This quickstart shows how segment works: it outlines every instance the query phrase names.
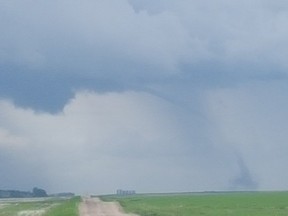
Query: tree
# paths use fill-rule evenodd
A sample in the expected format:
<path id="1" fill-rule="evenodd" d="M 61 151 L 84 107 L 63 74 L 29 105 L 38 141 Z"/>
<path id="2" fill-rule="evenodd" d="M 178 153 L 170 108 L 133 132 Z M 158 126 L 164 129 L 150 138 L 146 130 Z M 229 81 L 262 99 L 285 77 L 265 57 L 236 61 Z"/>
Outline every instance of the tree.
<path id="1" fill-rule="evenodd" d="M 32 194 L 33 192 L 33 197 L 47 197 L 47 194 L 45 190 L 44 189 L 40 189 L 40 188 L 35 187 L 34 186 L 33 190 Z"/>

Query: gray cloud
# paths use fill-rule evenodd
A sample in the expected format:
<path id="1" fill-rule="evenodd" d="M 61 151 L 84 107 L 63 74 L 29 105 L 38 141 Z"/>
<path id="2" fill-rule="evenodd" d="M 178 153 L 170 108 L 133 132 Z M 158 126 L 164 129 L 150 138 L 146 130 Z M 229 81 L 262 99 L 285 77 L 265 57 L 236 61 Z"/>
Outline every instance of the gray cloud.
<path id="1" fill-rule="evenodd" d="M 173 1 L 112 0 L 82 1 L 1 1 L 0 6 L 0 107 L 0 126 L 1 170 L 11 170 L 3 187 L 13 187 L 19 177 L 24 179 L 19 187 L 26 188 L 37 182 L 54 191 L 63 189 L 79 191 L 111 192 L 117 187 L 131 186 L 143 191 L 204 190 L 229 189 L 234 178 L 235 187 L 249 187 L 258 184 L 259 189 L 280 189 L 286 187 L 287 177 L 279 168 L 286 163 L 285 154 L 287 103 L 287 34 L 288 4 L 282 1 L 233 1 L 219 0 L 207 3 L 199 0 L 177 2 Z M 99 169 L 99 175 L 93 175 L 83 183 L 82 176 L 89 175 Z M 103 189 L 93 188 L 104 181 Z M 132 178 L 127 178 L 131 173 L 136 173 Z M 143 184 L 148 175 L 150 180 Z"/>
<path id="2" fill-rule="evenodd" d="M 219 1 L 208 4 L 202 1 L 183 1 L 179 3 L 171 2 L 164 4 L 159 1 L 152 3 L 130 0 L 131 5 L 126 1 L 90 1 L 48 2 L 40 1 L 36 3 L 31 1 L 2 3 L 1 21 L 1 27 L 4 33 L 1 37 L 1 57 L 2 63 L 24 66 L 33 71 L 49 71 L 49 73 L 80 74 L 99 78 L 103 77 L 111 79 L 119 73 L 134 76 L 150 76 L 156 73 L 160 75 L 179 73 L 179 64 L 194 64 L 202 61 L 205 66 L 206 61 L 215 62 L 229 66 L 246 63 L 253 64 L 271 64 L 286 68 L 285 53 L 287 42 L 285 28 L 287 9 L 282 1 L 273 3 L 274 7 L 264 2 L 255 2 Z M 159 13 L 153 14 L 147 13 L 154 8 L 159 8 Z M 137 14 L 133 9 L 133 5 L 140 8 Z M 149 70 L 140 70 L 141 66 Z"/>
<path id="3" fill-rule="evenodd" d="M 1 2 L 1 17 L 0 26 L 1 30 L 0 43 L 1 97 L 13 97 L 15 102 L 22 106 L 31 106 L 39 110 L 59 111 L 76 90 L 89 88 L 97 91 L 142 90 L 147 90 L 151 84 L 161 85 L 170 80 L 176 80 L 180 83 L 185 79 L 195 85 L 199 82 L 203 85 L 230 85 L 231 83 L 253 79 L 286 77 L 287 66 L 286 61 L 287 32 L 285 27 L 287 20 L 287 5 L 281 1 L 274 1 L 272 6 L 268 1 L 255 2 L 247 1 L 216 1 L 208 4 L 202 1 L 184 1 L 178 2 L 168 1 L 146 2 L 138 0 L 104 1 L 71 1 L 67 2 L 49 1 L 36 1 L 25 1 Z"/>
<path id="4" fill-rule="evenodd" d="M 102 192 L 112 192 L 117 187 L 132 186 L 143 191 L 155 190 L 162 191 L 169 189 L 185 190 L 193 175 L 206 175 L 205 171 L 201 171 L 194 156 L 200 159 L 196 154 L 207 151 L 196 144 L 191 143 L 191 146 L 186 146 L 185 136 L 200 142 L 202 138 L 197 138 L 197 127 L 194 126 L 194 132 L 188 134 L 182 124 L 182 119 L 173 114 L 178 108 L 162 99 L 156 97 L 149 94 L 128 92 L 124 93 L 96 94 L 92 92 L 78 93 L 65 107 L 62 113 L 55 115 L 44 113 L 36 113 L 32 111 L 14 107 L 11 103 L 1 102 L 2 135 L 0 138 L 2 151 L 6 153 L 11 152 L 11 160 L 22 161 L 29 167 L 18 165 L 22 170 L 21 174 L 9 169 L 10 178 L 21 175 L 26 179 L 30 175 L 31 169 L 35 171 L 38 166 L 43 169 L 42 173 L 37 172 L 38 177 L 45 180 L 37 181 L 53 190 L 77 190 L 77 192 L 89 191 Z M 149 186 L 140 180 L 151 175 Z M 194 166 L 198 169 L 187 172 L 187 167 Z M 34 184 L 32 175 L 27 182 Z M 2 163 L 8 166 L 9 158 Z M 80 180 L 86 176 L 90 177 L 85 181 Z M 163 179 L 168 183 L 163 185 Z M 200 185 L 200 180 L 194 183 Z M 27 154 L 32 156 L 26 158 Z M 184 180 L 180 179 L 187 176 Z M 196 186 L 188 186 L 192 188 Z"/>

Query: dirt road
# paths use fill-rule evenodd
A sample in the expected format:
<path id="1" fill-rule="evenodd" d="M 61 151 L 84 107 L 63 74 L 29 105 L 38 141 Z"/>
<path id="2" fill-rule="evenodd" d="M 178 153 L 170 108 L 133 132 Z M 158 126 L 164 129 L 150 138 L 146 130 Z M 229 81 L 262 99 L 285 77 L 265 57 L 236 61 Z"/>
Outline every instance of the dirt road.
<path id="1" fill-rule="evenodd" d="M 134 214 L 127 214 L 123 213 L 123 211 L 121 207 L 118 203 L 114 202 L 104 202 L 102 201 L 98 198 L 85 198 L 84 196 L 83 200 L 80 204 L 79 208 L 80 216 L 138 216 Z"/>

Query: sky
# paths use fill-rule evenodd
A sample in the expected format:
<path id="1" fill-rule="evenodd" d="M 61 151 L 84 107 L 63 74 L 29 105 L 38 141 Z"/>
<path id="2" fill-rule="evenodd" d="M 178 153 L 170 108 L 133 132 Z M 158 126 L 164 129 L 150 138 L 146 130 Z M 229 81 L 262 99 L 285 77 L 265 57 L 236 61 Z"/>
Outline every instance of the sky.
<path id="1" fill-rule="evenodd" d="M 16 0 L 10 1 L 0 0 L 0 189 L 30 190 L 36 186 L 46 189 L 48 193 L 69 191 L 81 194 L 102 194 L 113 193 L 118 189 L 132 189 L 140 193 L 240 190 L 288 190 L 288 174 L 285 169 L 288 162 L 288 61 L 288 2 L 281 0 L 215 0 L 211 1 L 195 0 L 157 0 L 153 1 L 135 0 L 77 0 L 51 1 Z"/>

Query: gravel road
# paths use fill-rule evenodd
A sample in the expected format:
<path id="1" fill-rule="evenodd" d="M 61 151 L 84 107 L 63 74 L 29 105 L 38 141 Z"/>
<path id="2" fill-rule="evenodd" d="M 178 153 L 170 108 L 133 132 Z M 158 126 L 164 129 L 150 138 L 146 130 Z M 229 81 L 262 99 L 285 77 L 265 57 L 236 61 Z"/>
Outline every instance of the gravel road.
<path id="1" fill-rule="evenodd" d="M 80 216 L 138 216 L 134 214 L 127 214 L 123 213 L 123 211 L 121 207 L 118 203 L 114 202 L 104 202 L 97 198 L 84 197 L 83 199 L 82 197 L 82 202 L 80 203 L 79 208 Z"/>

